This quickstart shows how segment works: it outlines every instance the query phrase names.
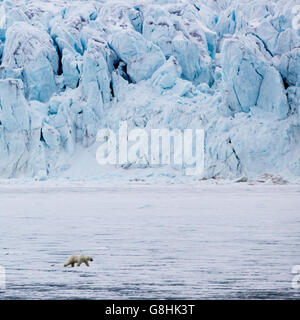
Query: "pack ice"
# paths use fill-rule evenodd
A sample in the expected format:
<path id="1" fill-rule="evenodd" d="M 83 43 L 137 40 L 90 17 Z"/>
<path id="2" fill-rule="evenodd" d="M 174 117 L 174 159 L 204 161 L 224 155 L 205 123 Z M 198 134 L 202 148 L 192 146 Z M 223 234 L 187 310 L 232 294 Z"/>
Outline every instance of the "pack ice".
<path id="1" fill-rule="evenodd" d="M 300 178 L 300 34 L 293 27 L 294 8 L 299 0 L 207 0 L 89 1 L 5 0 L 0 3 L 0 172 L 2 178 L 31 178 L 46 179 L 50 177 L 100 178 L 108 168 L 100 169 L 96 162 L 95 151 L 97 130 L 105 127 L 118 128 L 120 120 L 127 120 L 130 128 L 204 128 L 206 144 L 204 177 L 234 178 L 243 175 L 250 177 L 265 173 L 279 174 L 288 177 Z M 149 176 L 158 169 L 149 167 L 145 169 Z M 174 177 L 180 176 L 183 172 L 174 168 Z"/>

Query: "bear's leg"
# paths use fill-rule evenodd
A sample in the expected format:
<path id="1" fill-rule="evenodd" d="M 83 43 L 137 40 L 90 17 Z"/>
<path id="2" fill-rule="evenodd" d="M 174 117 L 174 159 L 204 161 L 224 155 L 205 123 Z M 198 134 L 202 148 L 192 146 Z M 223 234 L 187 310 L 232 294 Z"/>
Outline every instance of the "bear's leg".
<path id="1" fill-rule="evenodd" d="M 88 261 L 85 261 L 86 266 L 89 267 L 89 265 Z"/>
<path id="2" fill-rule="evenodd" d="M 82 262 L 78 262 L 77 265 L 77 267 L 80 267 L 81 263 Z"/>
<path id="3" fill-rule="evenodd" d="M 66 267 L 70 265 L 70 263 L 66 263 L 65 265 L 64 263 L 64 267 Z"/>
<path id="4" fill-rule="evenodd" d="M 74 267 L 74 263 L 71 263 L 72 267 Z"/>

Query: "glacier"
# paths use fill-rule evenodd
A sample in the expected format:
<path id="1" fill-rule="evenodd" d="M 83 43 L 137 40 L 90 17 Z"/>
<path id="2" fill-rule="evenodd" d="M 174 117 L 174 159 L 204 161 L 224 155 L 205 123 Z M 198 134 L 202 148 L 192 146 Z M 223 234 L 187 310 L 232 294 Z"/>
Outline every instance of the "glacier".
<path id="1" fill-rule="evenodd" d="M 203 175 L 193 179 L 236 179 L 240 177 L 254 178 L 265 173 L 286 177 L 290 181 L 300 181 L 300 33 L 292 27 L 293 9 L 300 0 L 171 0 L 89 1 L 5 0 L 0 3 L 0 178 L 8 178 L 45 180 L 53 178 L 101 180 L 131 176 L 140 179 L 181 179 L 183 174 L 177 167 L 163 168 L 127 166 L 123 168 L 101 167 L 96 163 L 97 133 L 100 128 L 110 128 L 117 130 L 120 121 L 127 121 L 130 128 L 205 129 L 205 169 Z"/>

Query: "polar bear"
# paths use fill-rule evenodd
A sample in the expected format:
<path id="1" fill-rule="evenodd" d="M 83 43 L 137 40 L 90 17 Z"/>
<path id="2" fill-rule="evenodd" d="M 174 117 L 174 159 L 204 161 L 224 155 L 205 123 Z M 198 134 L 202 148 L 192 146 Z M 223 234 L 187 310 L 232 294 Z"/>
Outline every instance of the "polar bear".
<path id="1" fill-rule="evenodd" d="M 78 267 L 83 263 L 85 263 L 86 266 L 89 267 L 89 265 L 88 261 L 92 261 L 94 260 L 90 257 L 82 254 L 80 255 L 72 255 L 68 260 L 66 264 L 64 264 L 64 267 L 71 265 L 73 268 L 76 262 Z"/>

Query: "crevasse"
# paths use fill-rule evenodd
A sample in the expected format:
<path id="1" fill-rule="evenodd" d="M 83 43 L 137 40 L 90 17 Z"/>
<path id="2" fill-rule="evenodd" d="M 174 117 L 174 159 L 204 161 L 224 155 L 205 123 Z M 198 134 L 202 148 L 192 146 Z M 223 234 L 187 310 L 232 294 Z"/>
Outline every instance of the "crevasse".
<path id="1" fill-rule="evenodd" d="M 206 133 L 205 178 L 219 177 L 232 178 L 242 175 L 255 176 L 266 172 L 295 178 L 300 177 L 300 36 L 292 27 L 293 9 L 298 0 L 250 0 L 245 1 L 209 0 L 95 1 L 38 1 L 0 1 L 0 178 L 36 178 L 63 177 L 95 179 L 105 176 L 107 168 L 100 169 L 95 160 L 95 142 L 98 129 L 105 127 L 117 128 L 120 120 L 127 120 L 131 128 L 204 128 Z M 152 176 L 156 169 L 148 165 L 146 176 Z M 175 168 L 171 176 L 178 177 L 183 173 Z M 123 175 L 116 169 L 115 175 Z"/>

